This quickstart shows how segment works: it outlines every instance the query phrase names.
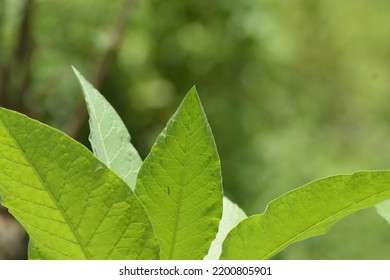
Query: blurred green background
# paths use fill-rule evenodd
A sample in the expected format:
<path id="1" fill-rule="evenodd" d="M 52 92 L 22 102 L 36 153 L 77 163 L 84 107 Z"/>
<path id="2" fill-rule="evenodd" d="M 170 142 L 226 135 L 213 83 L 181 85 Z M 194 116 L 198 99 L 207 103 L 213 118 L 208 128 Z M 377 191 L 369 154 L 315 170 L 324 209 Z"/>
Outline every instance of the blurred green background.
<path id="1" fill-rule="evenodd" d="M 0 0 L 0 105 L 19 111 L 62 130 L 88 146 L 87 118 L 80 88 L 70 66 L 74 65 L 105 95 L 124 120 L 142 157 L 146 156 L 156 138 L 188 90 L 196 84 L 215 137 L 222 163 L 225 193 L 249 214 L 262 212 L 269 201 L 288 191 L 318 178 L 361 170 L 390 169 L 390 16 L 390 2 L 386 0 L 330 0 L 324 1 L 304 0 L 286 1 L 254 0 L 174 1 L 140 0 L 106 1 L 101 0 L 65 1 L 31 0 Z M 390 259 L 390 227 L 373 209 L 367 209 L 344 219 L 333 227 L 327 235 L 316 237 L 289 247 L 275 258 L 282 259 Z M 4 254 L 3 258 L 23 258 L 23 253 L 19 255 Z M 0 230 L 7 231 L 7 227 L 0 223 Z"/>

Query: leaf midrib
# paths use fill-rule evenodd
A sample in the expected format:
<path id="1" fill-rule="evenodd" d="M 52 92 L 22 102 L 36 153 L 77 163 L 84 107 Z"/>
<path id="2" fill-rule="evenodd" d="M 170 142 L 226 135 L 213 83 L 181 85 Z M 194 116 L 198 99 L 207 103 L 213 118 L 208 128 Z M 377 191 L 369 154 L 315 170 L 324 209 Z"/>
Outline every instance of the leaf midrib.
<path id="1" fill-rule="evenodd" d="M 103 151 L 105 159 L 104 162 L 108 164 L 106 165 L 110 165 L 109 162 L 109 160 L 106 148 L 104 144 L 104 138 L 100 127 L 100 123 L 97 121 L 96 121 L 97 125 L 98 126 L 96 126 Z M 86 102 L 88 107 L 92 113 L 95 119 L 96 120 L 98 120 L 96 112 L 94 106 L 91 105 L 92 101 L 90 97 L 87 93 L 85 87 L 84 89 L 84 85 L 82 85 L 83 90 L 85 98 L 86 98 L 87 102 Z M 105 107 L 104 110 L 102 113 L 103 114 L 105 113 L 106 109 Z M 92 123 L 91 125 L 91 129 L 93 127 Z"/>
<path id="2" fill-rule="evenodd" d="M 294 236 L 281 244 L 273 250 L 267 254 L 262 257 L 262 259 L 267 259 L 273 256 L 273 255 L 281 250 L 290 244 L 296 241 L 299 241 L 301 236 L 303 236 L 317 226 L 321 225 L 321 224 L 325 223 L 344 211 L 358 204 L 360 204 L 367 200 L 371 199 L 372 197 L 377 196 L 390 191 L 390 190 L 386 190 L 378 194 L 372 195 L 361 200 L 341 209 L 317 223 L 312 225 L 302 232 Z"/>
<path id="3" fill-rule="evenodd" d="M 177 234 L 179 226 L 179 221 L 180 213 L 182 205 L 182 201 L 184 189 L 184 183 L 183 183 L 186 173 L 187 160 L 185 160 L 183 167 L 184 171 L 181 175 L 180 182 L 181 189 L 180 187 L 179 201 L 176 214 L 174 227 L 173 231 L 173 235 L 171 240 L 171 244 L 168 256 L 168 259 L 172 259 L 173 256 L 176 248 L 176 244 Z M 193 98 L 191 95 L 191 104 L 190 109 L 191 107 L 190 116 L 190 123 L 187 132 L 186 143 L 185 147 L 186 155 L 186 159 L 187 157 L 189 140 L 191 127 L 193 123 Z M 185 110 L 185 106 L 183 106 L 183 110 Z"/>
<path id="4" fill-rule="evenodd" d="M 57 202 L 55 198 L 54 198 L 52 194 L 46 186 L 43 179 L 38 171 L 32 163 L 30 159 L 12 132 L 4 122 L 5 121 L 1 120 L 3 127 L 5 127 L 8 133 L 14 141 L 14 142 L 18 147 L 25 159 L 28 163 L 30 167 L 34 172 L 38 178 L 41 184 L 46 191 L 50 198 L 57 207 L 57 209 L 66 222 L 66 224 L 70 228 L 71 232 L 76 240 L 79 247 L 84 255 L 86 259 L 91 259 L 90 255 L 89 254 L 82 244 L 81 239 L 76 230 L 72 225 L 70 221 L 63 210 Z"/>

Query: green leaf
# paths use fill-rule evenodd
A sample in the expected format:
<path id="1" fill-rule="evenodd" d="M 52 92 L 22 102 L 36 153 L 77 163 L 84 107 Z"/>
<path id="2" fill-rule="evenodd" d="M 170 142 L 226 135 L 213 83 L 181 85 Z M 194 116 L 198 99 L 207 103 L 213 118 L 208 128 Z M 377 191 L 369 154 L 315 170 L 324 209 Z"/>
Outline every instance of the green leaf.
<path id="1" fill-rule="evenodd" d="M 94 154 L 130 186 L 134 189 L 138 172 L 142 164 L 142 160 L 134 147 L 130 142 L 131 138 L 125 125 L 115 110 L 99 92 L 74 68 L 73 68 L 82 88 L 89 114 L 90 137 L 89 138 Z"/>
<path id="2" fill-rule="evenodd" d="M 271 202 L 263 214 L 252 216 L 244 220 L 229 233 L 223 245 L 222 259 L 268 259 L 292 243 L 317 235 L 323 234 L 338 220 L 361 209 L 373 206 L 390 197 L 390 171 L 375 171 L 373 172 L 358 172 L 351 175 L 340 175 L 315 181 L 286 194 Z"/>
<path id="3" fill-rule="evenodd" d="M 376 209 L 378 214 L 381 216 L 390 224 L 390 200 L 386 200 L 376 205 Z"/>
<path id="4" fill-rule="evenodd" d="M 31 235 L 30 237 L 29 237 L 28 250 L 28 259 L 31 260 L 44 260 L 45 256 L 47 256 L 49 260 L 50 258 L 49 259 L 50 251 L 52 250 L 48 250 L 44 252 L 43 252 L 45 249 L 46 248 L 42 245 L 40 249 L 37 249 L 37 242 L 34 241 Z"/>
<path id="5" fill-rule="evenodd" d="M 86 148 L 61 132 L 14 112 L 0 108 L 0 193 L 3 203 L 25 228 L 33 241 L 30 256 L 42 259 L 158 259 L 158 244 L 153 233 L 152 226 L 142 205 L 130 188 L 121 179 L 102 163 Z"/>
<path id="6" fill-rule="evenodd" d="M 230 201 L 227 197 L 223 197 L 223 212 L 219 227 L 218 233 L 215 240 L 214 240 L 211 245 L 207 256 L 203 259 L 208 260 L 218 260 L 222 251 L 222 244 L 230 230 L 234 228 L 240 222 L 247 217 L 243 210 L 237 205 Z"/>
<path id="7" fill-rule="evenodd" d="M 136 192 L 145 206 L 150 217 L 161 249 L 160 255 L 162 259 L 203 259 L 207 253 L 211 243 L 215 238 L 222 213 L 222 183 L 220 163 L 212 133 L 208 123 L 195 88 L 192 88 L 168 123 L 166 127 L 160 135 L 141 168 L 137 180 Z"/>

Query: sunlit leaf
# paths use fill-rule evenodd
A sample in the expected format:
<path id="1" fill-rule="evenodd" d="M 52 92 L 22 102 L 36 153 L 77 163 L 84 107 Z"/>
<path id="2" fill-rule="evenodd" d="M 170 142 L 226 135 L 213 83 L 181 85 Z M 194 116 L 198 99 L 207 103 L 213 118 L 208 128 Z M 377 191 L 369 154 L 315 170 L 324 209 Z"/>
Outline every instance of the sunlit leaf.
<path id="1" fill-rule="evenodd" d="M 212 134 L 195 88 L 193 88 L 187 95 L 180 106 L 158 138 L 150 153 L 142 166 L 137 179 L 136 191 L 151 218 L 155 232 L 160 244 L 162 259 L 203 259 L 207 253 L 211 243 L 217 234 L 219 221 L 222 213 L 222 183 L 219 159 Z"/>
<path id="2" fill-rule="evenodd" d="M 63 133 L 15 112 L 0 108 L 0 191 L 2 202 L 26 229 L 35 245 L 30 256 L 38 258 L 55 259 L 157 259 L 159 248 L 147 215 L 142 205 L 130 188 L 115 174 L 102 163 L 87 149 Z"/>
<path id="3" fill-rule="evenodd" d="M 286 194 L 271 202 L 263 214 L 252 216 L 244 220 L 229 233 L 223 245 L 222 259 L 266 259 L 270 258 L 292 243 L 317 235 L 323 234 L 336 222 L 343 217 L 364 208 L 370 207 L 390 197 L 390 171 L 378 171 L 374 172 L 358 172 L 351 175 L 339 175 L 315 181 Z"/>
<path id="4" fill-rule="evenodd" d="M 73 69 L 78 78 L 83 91 L 89 114 L 90 137 L 89 138 L 94 154 L 120 177 L 124 180 L 134 189 L 138 172 L 142 164 L 142 160 L 134 147 L 130 142 L 131 138 L 129 132 L 121 119 L 115 110 L 99 92 L 74 68 Z"/>

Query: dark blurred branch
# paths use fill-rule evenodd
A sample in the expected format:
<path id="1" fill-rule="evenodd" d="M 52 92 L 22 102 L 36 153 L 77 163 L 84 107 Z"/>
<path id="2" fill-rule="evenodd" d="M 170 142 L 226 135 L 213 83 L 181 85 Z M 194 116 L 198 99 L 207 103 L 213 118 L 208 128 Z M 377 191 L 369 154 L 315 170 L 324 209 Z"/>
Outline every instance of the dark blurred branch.
<path id="1" fill-rule="evenodd" d="M 109 47 L 104 54 L 100 62 L 95 78 L 95 86 L 100 89 L 103 84 L 106 79 L 109 69 L 110 69 L 115 56 L 118 51 L 125 36 L 125 32 L 131 18 L 131 12 L 134 4 L 134 0 L 128 0 L 124 2 L 122 9 L 119 12 L 117 21 L 115 25 L 115 28 L 113 32 L 112 41 Z"/>
<path id="2" fill-rule="evenodd" d="M 6 107 L 5 97 L 6 93 L 8 90 L 10 76 L 9 73 L 9 65 L 8 65 L 4 62 L 3 61 L 0 65 L 0 106 Z"/>
<path id="3" fill-rule="evenodd" d="M 135 0 L 126 0 L 121 8 L 118 13 L 117 20 L 114 26 L 112 34 L 112 39 L 111 43 L 102 56 L 101 60 L 99 61 L 93 82 L 94 86 L 98 89 L 102 87 L 108 76 L 109 71 L 117 53 L 125 36 L 126 30 L 131 18 L 133 7 Z M 87 119 L 87 113 L 84 101 L 81 101 L 73 115 L 71 115 L 65 127 L 65 130 L 67 134 L 74 138 L 77 136 L 82 125 Z"/>
<path id="4" fill-rule="evenodd" d="M 31 53 L 32 47 L 31 42 L 32 44 L 31 26 L 32 8 L 33 0 L 25 0 L 25 2 L 22 13 L 22 19 L 19 32 L 19 38 L 17 47 L 15 51 L 15 58 L 18 62 L 22 62 L 27 59 L 29 59 Z"/>
<path id="5" fill-rule="evenodd" d="M 0 106 L 4 106 L 3 102 L 4 94 L 6 90 L 7 87 L 6 66 L 5 62 L 6 56 L 4 52 L 6 50 L 2 49 L 5 47 L 0 45 Z M 4 16 L 6 8 L 6 4 L 5 0 L 0 0 L 0 8 L 1 6 L 0 13 L 0 42 L 4 42 L 3 34 L 4 30 L 3 28 L 4 20 Z"/>
<path id="6" fill-rule="evenodd" d="M 4 61 L 1 66 L 1 79 L 2 81 L 0 89 L 0 96 L 2 105 L 26 114 L 29 114 L 29 110 L 24 101 L 27 93 L 28 93 L 31 79 L 31 60 L 33 49 L 33 41 L 31 23 L 33 11 L 33 0 L 25 0 L 21 14 L 21 22 L 19 27 L 18 40 L 11 60 Z"/>
<path id="7" fill-rule="evenodd" d="M 0 11 L 0 29 L 2 32 L 2 24 L 4 20 L 4 16 L 6 8 L 6 4 L 5 0 L 0 0 L 0 8 L 1 6 Z M 1 36 L 1 32 L 0 34 Z"/>
<path id="8" fill-rule="evenodd" d="M 24 101 L 29 89 L 30 84 L 31 80 L 31 61 L 33 50 L 33 40 L 31 27 L 33 0 L 25 0 L 21 24 L 19 34 L 19 42 L 14 55 L 16 63 L 19 65 L 20 75 L 21 80 L 20 87 L 18 93 L 18 98 L 15 104 L 20 112 L 28 113 L 28 109 L 25 105 Z"/>

